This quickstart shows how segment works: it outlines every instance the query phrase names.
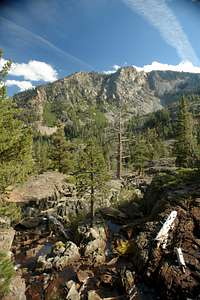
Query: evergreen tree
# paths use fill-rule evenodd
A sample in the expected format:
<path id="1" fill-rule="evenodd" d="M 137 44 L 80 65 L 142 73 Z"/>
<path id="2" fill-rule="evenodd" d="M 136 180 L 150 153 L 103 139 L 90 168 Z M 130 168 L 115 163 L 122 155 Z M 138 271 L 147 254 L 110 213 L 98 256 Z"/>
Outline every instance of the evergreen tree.
<path id="1" fill-rule="evenodd" d="M 65 137 L 64 129 L 63 125 L 60 124 L 55 134 L 52 135 L 51 145 L 50 148 L 50 158 L 52 163 L 52 167 L 53 169 L 63 173 L 68 174 L 72 173 L 74 168 L 73 146 L 72 143 L 68 142 Z"/>
<path id="2" fill-rule="evenodd" d="M 145 135 L 146 138 L 145 139 L 147 144 L 148 152 L 148 159 L 150 160 L 154 160 L 159 159 L 163 157 L 167 157 L 168 156 L 168 152 L 166 147 L 163 142 L 160 138 L 155 128 L 151 129 L 147 129 L 147 131 Z"/>
<path id="3" fill-rule="evenodd" d="M 0 193 L 9 185 L 24 180 L 31 172 L 33 167 L 32 152 L 32 134 L 30 129 L 26 127 L 24 123 L 19 120 L 19 111 L 14 105 L 11 100 L 6 97 L 6 90 L 3 81 L 0 81 L 0 144 Z M 3 80 L 6 74 L 9 65 L 7 63 L 0 75 L 0 80 Z"/>
<path id="4" fill-rule="evenodd" d="M 132 149 L 132 156 L 133 164 L 136 170 L 139 171 L 139 174 L 143 174 L 145 163 L 147 160 L 148 162 L 148 157 L 149 151 L 148 147 L 147 142 L 143 135 L 138 135 L 135 140 L 135 142 Z"/>
<path id="5" fill-rule="evenodd" d="M 176 140 L 175 147 L 174 151 L 176 156 L 176 165 L 180 167 L 193 167 L 197 158 L 197 145 L 196 138 L 193 133 L 193 121 L 192 114 L 188 111 L 188 107 L 187 100 L 183 97 L 180 101 L 179 105 L 179 109 L 177 117 Z"/>
<path id="6" fill-rule="evenodd" d="M 97 191 L 98 192 L 103 192 L 104 189 L 109 178 L 108 172 L 107 171 L 107 167 L 101 149 L 98 145 L 94 140 L 90 139 L 84 147 L 79 151 L 77 155 L 76 178 L 76 182 L 79 193 L 83 194 L 88 192 L 90 195 L 90 201 L 91 221 L 93 224 L 94 212 L 94 204 Z"/>
<path id="7" fill-rule="evenodd" d="M 35 137 L 33 145 L 33 153 L 35 165 L 34 165 L 36 173 L 42 173 L 48 170 L 51 166 L 51 162 L 49 157 L 50 143 L 48 138 L 40 135 L 39 135 Z"/>
<path id="8" fill-rule="evenodd" d="M 6 77 L 11 65 L 11 61 L 10 60 L 6 62 L 3 66 L 0 71 L 0 101 L 6 99 L 7 95 L 6 91 L 5 80 Z M 3 55 L 3 52 L 0 48 L 0 61 Z"/>

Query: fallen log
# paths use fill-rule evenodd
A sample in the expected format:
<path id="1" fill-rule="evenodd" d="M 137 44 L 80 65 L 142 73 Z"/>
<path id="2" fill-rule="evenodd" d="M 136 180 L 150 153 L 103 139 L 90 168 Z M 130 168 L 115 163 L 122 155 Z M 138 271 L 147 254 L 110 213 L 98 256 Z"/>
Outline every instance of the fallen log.
<path id="1" fill-rule="evenodd" d="M 184 258 L 182 251 L 183 250 L 179 247 L 180 248 L 176 247 L 175 250 L 176 252 L 179 265 L 181 267 L 183 272 L 185 273 L 186 267 L 185 261 Z"/>
<path id="2" fill-rule="evenodd" d="M 157 235 L 155 239 L 155 240 L 157 243 L 157 248 L 161 247 L 159 246 L 161 245 L 163 249 L 165 249 L 167 244 L 168 236 L 168 234 L 169 230 L 173 228 L 175 219 L 176 219 L 177 215 L 177 211 L 172 211 L 165 222 L 160 230 Z"/>

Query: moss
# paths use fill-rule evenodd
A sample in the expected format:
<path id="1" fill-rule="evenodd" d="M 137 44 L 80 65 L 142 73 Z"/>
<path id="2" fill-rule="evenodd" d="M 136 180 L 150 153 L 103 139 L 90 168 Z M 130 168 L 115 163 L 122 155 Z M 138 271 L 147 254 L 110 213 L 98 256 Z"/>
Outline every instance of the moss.
<path id="1" fill-rule="evenodd" d="M 0 252 L 0 297 L 1 297 L 7 294 L 9 291 L 11 281 L 15 273 L 14 267 L 11 261 L 4 252 Z"/>

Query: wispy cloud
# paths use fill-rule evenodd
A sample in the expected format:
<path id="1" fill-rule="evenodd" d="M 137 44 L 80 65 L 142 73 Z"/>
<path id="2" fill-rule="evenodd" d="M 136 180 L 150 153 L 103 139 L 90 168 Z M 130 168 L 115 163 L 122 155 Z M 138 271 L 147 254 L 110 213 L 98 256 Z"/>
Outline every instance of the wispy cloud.
<path id="1" fill-rule="evenodd" d="M 200 65 L 200 62 L 190 42 L 181 25 L 177 19 L 173 12 L 167 4 L 165 0 L 121 0 L 134 11 L 141 15 L 152 25 L 159 31 L 163 39 L 171 46 L 176 49 L 177 53 L 181 60 L 187 61 L 188 60 L 192 62 L 193 64 Z"/>
<path id="2" fill-rule="evenodd" d="M 89 64 L 82 60 L 78 58 L 63 50 L 45 38 L 35 33 L 20 25 L 19 25 L 12 21 L 4 17 L 0 17 L 0 19 L 3 23 L 5 25 L 16 32 L 24 38 L 26 36 L 30 37 L 34 40 L 36 40 L 42 44 L 42 45 L 47 47 L 54 51 L 55 53 L 60 55 L 64 57 L 66 59 L 71 62 L 79 65 L 83 67 L 85 67 L 89 69 L 93 69 L 93 67 Z"/>
<path id="3" fill-rule="evenodd" d="M 13 85 L 18 87 L 20 91 L 25 91 L 25 90 L 34 88 L 34 87 L 30 81 L 25 81 L 11 80 L 7 80 L 5 83 L 7 87 L 13 86 Z"/>

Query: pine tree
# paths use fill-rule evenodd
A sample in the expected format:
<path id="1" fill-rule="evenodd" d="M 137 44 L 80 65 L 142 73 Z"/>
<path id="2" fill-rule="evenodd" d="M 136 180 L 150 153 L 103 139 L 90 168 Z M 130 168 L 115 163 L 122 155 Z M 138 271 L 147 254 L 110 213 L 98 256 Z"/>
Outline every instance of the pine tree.
<path id="1" fill-rule="evenodd" d="M 6 99 L 7 97 L 5 82 L 6 77 L 11 66 L 11 60 L 10 60 L 6 62 L 0 70 L 0 101 Z M 3 55 L 3 52 L 0 48 L 0 61 Z"/>
<path id="2" fill-rule="evenodd" d="M 142 174 L 144 170 L 145 162 L 148 161 L 148 148 L 146 139 L 141 135 L 137 136 L 137 137 L 133 146 L 133 150 L 132 156 L 133 162 L 135 169 L 139 171 L 139 174 Z"/>
<path id="3" fill-rule="evenodd" d="M 197 158 L 197 145 L 196 138 L 193 133 L 193 121 L 192 114 L 188 111 L 188 107 L 187 100 L 183 97 L 180 101 L 179 105 L 179 109 L 177 117 L 177 130 L 176 134 L 177 134 L 174 152 L 175 152 L 176 158 L 176 165 L 180 167 L 193 167 Z"/>
<path id="4" fill-rule="evenodd" d="M 35 137 L 33 145 L 33 153 L 35 165 L 34 165 L 36 173 L 42 173 L 50 169 L 51 165 L 50 163 L 51 163 L 49 156 L 50 144 L 49 139 L 40 135 L 39 135 Z"/>
<path id="5" fill-rule="evenodd" d="M 19 120 L 19 110 L 15 106 L 11 100 L 6 97 L 6 91 L 3 80 L 6 74 L 9 64 L 6 64 L 0 74 L 0 116 L 0 193 L 9 185 L 24 180 L 32 171 L 33 166 L 32 153 L 32 135 L 31 131 L 23 122 Z"/>
<path id="6" fill-rule="evenodd" d="M 160 157 L 164 157 L 168 156 L 168 152 L 166 147 L 163 142 L 160 138 L 155 128 L 151 128 L 153 129 L 147 129 L 145 136 L 146 144 L 147 142 L 148 154 L 148 159 L 150 160 L 154 160 L 162 158 Z"/>
<path id="7" fill-rule="evenodd" d="M 53 169 L 66 174 L 70 174 L 72 173 L 74 168 L 73 145 L 65 139 L 64 126 L 60 124 L 55 134 L 53 134 L 50 149 L 50 158 L 52 163 L 52 167 Z"/>
<path id="8" fill-rule="evenodd" d="M 83 194 L 88 192 L 90 196 L 90 205 L 91 219 L 91 223 L 93 223 L 94 215 L 94 204 L 97 191 L 98 192 L 103 192 L 104 189 L 109 178 L 108 172 L 107 171 L 107 167 L 101 149 L 98 145 L 95 140 L 90 139 L 84 147 L 78 153 L 77 157 L 76 176 L 76 182 L 79 193 Z"/>

